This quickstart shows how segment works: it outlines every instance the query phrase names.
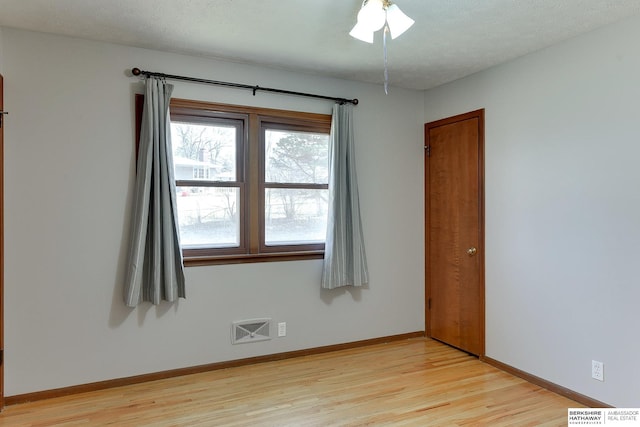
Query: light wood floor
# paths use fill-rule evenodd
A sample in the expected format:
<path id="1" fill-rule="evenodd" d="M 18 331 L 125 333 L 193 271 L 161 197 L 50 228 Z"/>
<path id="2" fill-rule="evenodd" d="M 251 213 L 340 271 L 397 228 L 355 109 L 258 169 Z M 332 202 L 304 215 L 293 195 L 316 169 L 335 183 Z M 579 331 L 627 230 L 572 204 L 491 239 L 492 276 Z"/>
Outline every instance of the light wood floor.
<path id="1" fill-rule="evenodd" d="M 0 418 L 0 426 L 218 426 L 379 426 L 567 426 L 567 407 L 582 407 L 577 403 L 494 368 L 466 354 L 429 339 L 419 338 L 384 344 L 209 372 L 6 407 Z"/>

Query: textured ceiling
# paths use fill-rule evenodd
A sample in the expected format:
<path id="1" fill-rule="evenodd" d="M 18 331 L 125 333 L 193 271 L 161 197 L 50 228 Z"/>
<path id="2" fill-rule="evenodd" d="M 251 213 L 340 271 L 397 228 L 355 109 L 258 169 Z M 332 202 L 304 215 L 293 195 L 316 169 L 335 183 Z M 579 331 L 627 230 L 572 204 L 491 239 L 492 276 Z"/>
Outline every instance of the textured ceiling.
<path id="1" fill-rule="evenodd" d="M 374 83 L 382 83 L 382 39 L 378 31 L 374 45 L 352 39 L 349 34 L 362 0 L 28 0 L 0 0 L 0 26 L 60 34 L 147 48 L 206 56 Z M 388 42 L 390 85 L 414 89 L 427 89 L 479 71 L 640 12 L 639 0 L 396 0 L 398 6 L 416 21 L 415 25 L 398 39 Z"/>

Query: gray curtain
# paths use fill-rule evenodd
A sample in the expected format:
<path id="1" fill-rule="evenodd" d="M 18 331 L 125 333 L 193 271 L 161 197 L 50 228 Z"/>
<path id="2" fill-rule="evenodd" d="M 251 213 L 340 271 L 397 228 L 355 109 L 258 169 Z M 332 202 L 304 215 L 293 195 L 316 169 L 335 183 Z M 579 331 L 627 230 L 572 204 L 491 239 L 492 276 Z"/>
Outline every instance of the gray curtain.
<path id="1" fill-rule="evenodd" d="M 361 286 L 368 283 L 368 273 L 360 213 L 359 199 L 356 174 L 352 117 L 353 108 L 351 104 L 334 104 L 330 139 L 329 160 L 330 164 L 329 191 L 329 207 L 322 282 L 322 288 L 331 289 L 344 286 Z"/>
<path id="2" fill-rule="evenodd" d="M 173 86 L 160 79 L 149 77 L 146 81 L 145 99 L 138 152 L 137 169 L 127 274 L 124 291 L 124 301 L 127 306 L 134 307 L 143 301 L 159 304 L 163 300 L 172 302 L 185 295 L 185 285 L 182 255 L 177 227 L 177 214 L 169 116 L 169 104 Z"/>

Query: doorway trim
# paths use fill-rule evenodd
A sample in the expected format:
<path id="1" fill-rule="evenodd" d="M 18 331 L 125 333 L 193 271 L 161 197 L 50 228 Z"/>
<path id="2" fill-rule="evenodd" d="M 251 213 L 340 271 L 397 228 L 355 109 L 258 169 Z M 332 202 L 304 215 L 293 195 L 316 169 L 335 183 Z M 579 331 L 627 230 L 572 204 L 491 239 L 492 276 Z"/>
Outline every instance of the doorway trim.
<path id="1" fill-rule="evenodd" d="M 4 407 L 4 120 L 3 113 L 0 113 L 0 412 Z M 0 73 L 0 111 L 3 111 L 4 104 L 3 97 L 3 77 Z"/>

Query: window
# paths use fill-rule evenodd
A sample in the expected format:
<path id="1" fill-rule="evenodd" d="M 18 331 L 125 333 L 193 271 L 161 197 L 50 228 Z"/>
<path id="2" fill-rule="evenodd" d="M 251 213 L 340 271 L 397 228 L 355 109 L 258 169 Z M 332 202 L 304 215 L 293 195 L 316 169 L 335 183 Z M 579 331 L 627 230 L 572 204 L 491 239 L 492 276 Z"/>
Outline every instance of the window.
<path id="1" fill-rule="evenodd" d="M 170 108 L 174 167 L 180 236 L 186 265 L 191 265 L 319 258 L 323 256 L 328 204 L 328 163 L 330 115 L 315 114 L 172 99 Z M 141 110 L 136 113 L 141 121 Z"/>
<path id="2" fill-rule="evenodd" d="M 200 166 L 198 167 L 194 167 L 193 170 L 193 178 L 196 179 L 208 179 L 212 176 L 210 168 L 206 166 L 204 167 Z"/>
<path id="3" fill-rule="evenodd" d="M 328 133 L 309 131 L 303 127 L 267 122 L 263 122 L 261 128 L 261 146 L 264 163 L 264 174 L 261 173 L 261 194 L 263 198 L 264 228 L 263 250 L 280 250 L 283 246 L 306 245 L 314 246 L 319 249 L 323 248 L 326 232 L 328 200 Z"/>
<path id="4" fill-rule="evenodd" d="M 183 112 L 171 114 L 171 129 L 174 169 L 177 193 L 176 197 L 181 243 L 184 249 L 194 251 L 205 249 L 243 249 L 240 219 L 241 196 L 243 191 L 242 156 L 244 120 L 242 118 L 188 115 Z"/>

